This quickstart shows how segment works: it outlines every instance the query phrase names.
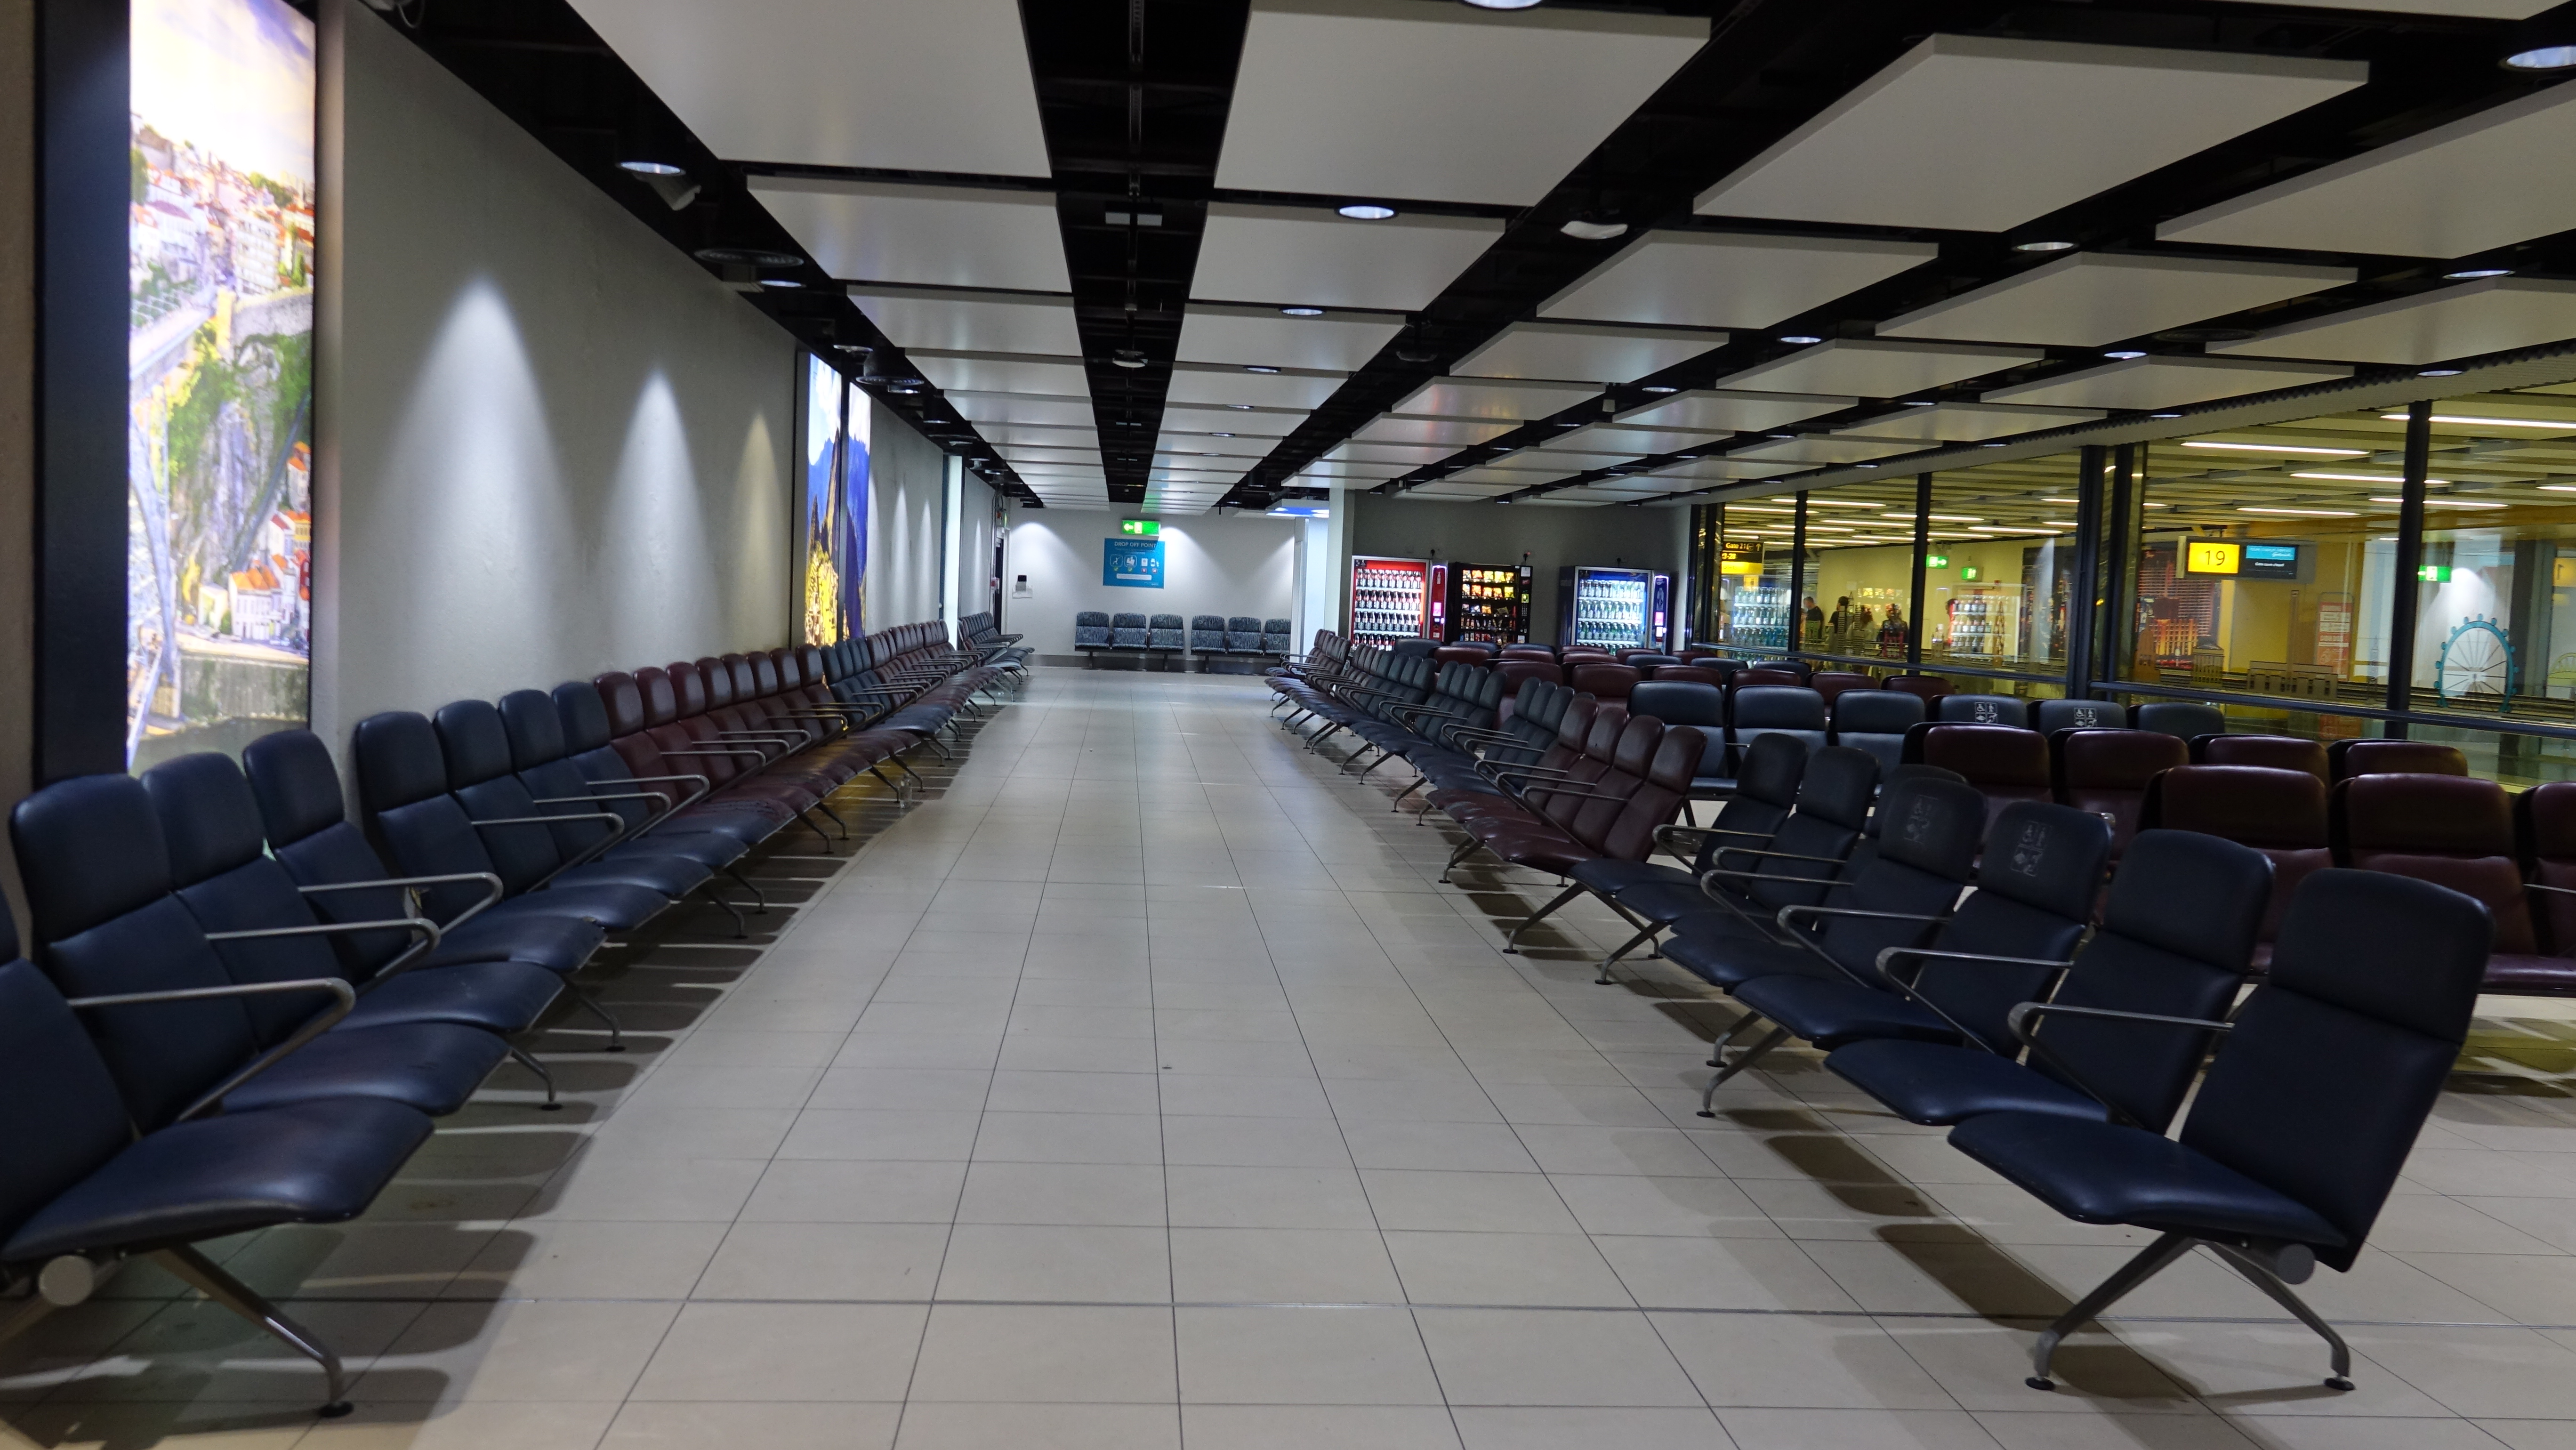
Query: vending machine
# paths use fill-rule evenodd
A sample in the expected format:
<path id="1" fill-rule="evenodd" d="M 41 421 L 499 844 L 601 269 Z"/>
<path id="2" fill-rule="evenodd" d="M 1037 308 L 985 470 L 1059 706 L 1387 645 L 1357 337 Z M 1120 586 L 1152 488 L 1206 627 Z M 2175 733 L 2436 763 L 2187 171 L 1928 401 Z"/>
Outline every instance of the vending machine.
<path id="1" fill-rule="evenodd" d="M 1529 643 L 1532 570 L 1530 565 L 1450 564 L 1445 641 L 1501 644 Z"/>
<path id="2" fill-rule="evenodd" d="M 1618 649 L 1655 647 L 1662 641 L 1656 624 L 1655 583 L 1662 579 L 1666 595 L 1664 613 L 1669 620 L 1669 578 L 1647 570 L 1569 566 L 1559 570 L 1560 646 Z"/>
<path id="3" fill-rule="evenodd" d="M 1435 566 L 1425 560 L 1354 556 L 1349 606 L 1350 636 L 1353 640 L 1382 642 L 1427 637 L 1432 617 L 1432 577 Z"/>

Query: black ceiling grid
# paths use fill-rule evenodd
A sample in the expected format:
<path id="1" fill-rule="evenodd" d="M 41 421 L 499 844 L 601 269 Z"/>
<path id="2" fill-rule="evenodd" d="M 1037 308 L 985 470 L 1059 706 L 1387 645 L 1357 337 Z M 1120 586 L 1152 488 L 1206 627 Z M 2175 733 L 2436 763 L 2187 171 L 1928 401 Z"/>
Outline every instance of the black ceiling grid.
<path id="1" fill-rule="evenodd" d="M 2087 250 L 2300 260 L 2358 268 L 2355 285 L 2121 345 L 2163 354 L 2197 354 L 2206 342 L 2439 285 L 2441 272 L 2481 262 L 2157 244 L 2155 224 L 2250 189 L 2433 127 L 2550 84 L 2497 67 L 2503 23 L 2214 3 L 1819 5 L 1747 0 L 1720 22 L 1708 48 L 1422 313 L 1417 328 L 1371 363 L 1240 484 L 1227 503 L 1261 507 L 1286 479 L 1432 376 L 1648 228 L 1924 239 L 1942 246 L 1937 260 L 1618 390 L 1620 411 L 1648 402 L 1643 386 L 1695 387 L 1792 350 L 1778 336 L 1869 337 L 1878 322 L 2056 259 L 2012 251 L 2013 242 L 2038 237 L 2074 241 Z M 2000 235 L 1887 228 L 1809 226 L 1693 215 L 1695 197 L 1934 32 L 2368 61 L 2371 84 Z M 1606 415 L 1600 399 L 1587 402 L 1377 487 L 1394 494 Z M 2484 265 L 2510 265 L 2521 275 L 2576 275 L 2576 234 L 2509 247 Z M 2010 382 L 2098 364 L 2101 349 L 2046 348 L 2047 360 L 1917 397 L 1965 397 Z M 1618 241 L 1586 244 L 1557 236 L 1557 225 L 1593 200 L 1596 191 L 1632 230 Z M 1534 485 L 1497 498 L 1526 499 L 1675 460 L 1668 455 Z M 1883 400 L 1798 425 L 1821 432 L 1884 411 Z M 1705 15 L 1708 6 L 1633 7 Z M 1712 453 L 1755 439 L 1747 435 L 1709 445 Z M 1429 363 L 1403 363 L 1397 352 L 1430 353 Z"/>
<path id="2" fill-rule="evenodd" d="M 1095 413 L 1109 503 L 1142 504 L 1198 250 L 1249 10 L 1249 0 L 1022 0 L 1022 14 Z M 1142 366 L 1120 366 L 1121 353 Z"/>
<path id="3" fill-rule="evenodd" d="M 727 164 L 702 145 L 565 0 L 436 0 L 411 12 L 417 24 L 390 23 L 667 242 L 739 285 L 769 278 L 798 283 L 795 288 L 758 286 L 748 299 L 848 376 L 867 381 L 872 395 L 946 450 L 968 458 L 982 475 L 1028 506 L 1040 502 L 869 321 L 747 190 L 744 168 Z M 629 159 L 663 160 L 681 166 L 701 191 L 687 207 L 674 211 L 643 181 L 619 168 Z M 765 266 L 749 259 L 765 253 L 794 265 Z M 891 393 L 881 383 L 890 378 L 914 392 Z"/>

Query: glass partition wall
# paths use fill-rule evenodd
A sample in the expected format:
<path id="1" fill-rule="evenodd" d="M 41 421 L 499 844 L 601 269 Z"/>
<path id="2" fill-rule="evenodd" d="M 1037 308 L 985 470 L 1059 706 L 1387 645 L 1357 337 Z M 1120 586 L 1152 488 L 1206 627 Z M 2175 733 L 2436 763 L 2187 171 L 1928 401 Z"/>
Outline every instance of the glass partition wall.
<path id="1" fill-rule="evenodd" d="M 2193 699 L 2219 704 L 2235 730 L 2334 738 L 2397 734 L 2461 745 L 2477 773 L 2516 782 L 2576 777 L 2576 382 L 2331 413 L 2317 417 L 1886 478 L 1705 506 L 1700 515 L 1713 570 L 1695 636 L 1747 657 L 1792 651 L 1823 668 L 1944 675 L 1962 690 L 2048 697 L 2076 688 L 2120 700 Z M 2080 560 L 2087 458 L 2098 468 L 2099 568 Z"/>

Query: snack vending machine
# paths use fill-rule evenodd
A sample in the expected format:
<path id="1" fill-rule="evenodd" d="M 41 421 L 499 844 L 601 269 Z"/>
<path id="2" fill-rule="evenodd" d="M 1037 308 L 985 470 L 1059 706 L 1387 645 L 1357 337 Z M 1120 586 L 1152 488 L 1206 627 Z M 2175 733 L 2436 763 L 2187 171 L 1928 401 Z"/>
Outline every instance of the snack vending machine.
<path id="1" fill-rule="evenodd" d="M 1668 596 L 1669 578 L 1646 570 L 1568 566 L 1559 571 L 1560 647 L 1650 648 L 1661 642 L 1655 631 L 1654 581 L 1663 578 Z"/>
<path id="2" fill-rule="evenodd" d="M 1424 560 L 1354 556 L 1349 614 L 1351 639 L 1361 641 L 1387 641 L 1425 637 L 1431 620 L 1432 578 L 1435 566 Z"/>
<path id="3" fill-rule="evenodd" d="M 1481 642 L 1502 645 L 1529 642 L 1532 569 L 1528 564 L 1512 565 L 1449 564 L 1447 631 L 1442 637 L 1449 642 Z"/>

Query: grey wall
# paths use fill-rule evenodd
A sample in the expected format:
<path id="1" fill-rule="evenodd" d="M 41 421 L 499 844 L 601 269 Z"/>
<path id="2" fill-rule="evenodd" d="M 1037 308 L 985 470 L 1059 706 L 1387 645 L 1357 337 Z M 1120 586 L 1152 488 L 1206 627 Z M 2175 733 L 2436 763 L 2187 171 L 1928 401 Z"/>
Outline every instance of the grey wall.
<path id="1" fill-rule="evenodd" d="M 1538 642 L 1557 642 L 1557 571 L 1563 566 L 1641 567 L 1675 575 L 1676 600 L 1680 597 L 1680 572 L 1687 550 L 1687 508 L 1559 507 L 1409 500 L 1366 493 L 1345 493 L 1335 502 L 1348 510 L 1347 554 L 1437 559 L 1475 564 L 1516 565 L 1525 551 L 1533 568 L 1532 638 Z M 1346 597 L 1348 572 L 1346 558 L 1339 588 Z"/>
<path id="2" fill-rule="evenodd" d="M 369 10 L 342 0 L 323 5 L 325 72 L 314 725 L 339 749 L 357 718 L 641 665 L 784 642 L 789 633 L 793 346 L 787 335 L 624 212 Z"/>
<path id="3" fill-rule="evenodd" d="M 961 482 L 960 537 L 957 558 L 958 611 L 962 615 L 993 610 L 993 554 L 995 531 L 995 490 L 967 471 Z"/>
<path id="4" fill-rule="evenodd" d="M 34 194 L 35 0 L 0 0 L 0 813 L 29 790 L 32 757 L 34 453 Z M 0 833 L 0 885 L 21 922 L 27 919 L 5 831 Z"/>
<path id="5" fill-rule="evenodd" d="M 945 452 L 871 399 L 871 512 L 864 584 L 866 628 L 871 631 L 938 618 L 941 604 L 940 571 L 943 552 Z"/>
<path id="6" fill-rule="evenodd" d="M 1011 508 L 1007 536 L 1005 627 L 1043 654 L 1065 658 L 1072 655 L 1072 616 L 1079 611 L 1155 613 L 1240 615 L 1295 618 L 1298 538 L 1303 521 L 1251 516 L 1204 515 L 1162 518 L 1166 584 L 1161 590 L 1103 585 L 1103 540 L 1117 535 L 1120 513 L 1093 510 Z M 1032 594 L 1026 600 L 1008 596 L 1009 575 L 1029 574 Z"/>

